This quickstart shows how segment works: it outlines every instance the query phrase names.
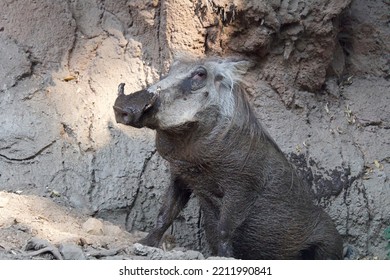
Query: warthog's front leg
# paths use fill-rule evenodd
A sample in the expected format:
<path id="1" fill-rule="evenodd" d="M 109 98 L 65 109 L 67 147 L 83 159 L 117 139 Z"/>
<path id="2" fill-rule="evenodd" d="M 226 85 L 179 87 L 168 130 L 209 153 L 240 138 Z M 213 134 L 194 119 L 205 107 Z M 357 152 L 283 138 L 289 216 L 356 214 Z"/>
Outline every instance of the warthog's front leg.
<path id="1" fill-rule="evenodd" d="M 232 241 L 235 231 L 244 221 L 247 217 L 249 212 L 253 205 L 255 201 L 257 196 L 253 194 L 253 190 L 247 190 L 239 187 L 228 191 L 227 190 L 223 199 L 219 223 L 218 226 L 219 239 L 218 246 L 218 256 L 227 257 L 233 257 L 234 250 Z"/>
<path id="2" fill-rule="evenodd" d="M 141 243 L 148 246 L 158 247 L 160 243 L 161 239 L 165 232 L 169 227 L 177 216 L 187 203 L 190 197 L 191 192 L 186 185 L 178 178 L 174 178 L 172 182 L 164 196 L 163 203 L 158 215 L 156 225 L 149 233 L 144 239 L 140 240 L 140 244 Z"/>

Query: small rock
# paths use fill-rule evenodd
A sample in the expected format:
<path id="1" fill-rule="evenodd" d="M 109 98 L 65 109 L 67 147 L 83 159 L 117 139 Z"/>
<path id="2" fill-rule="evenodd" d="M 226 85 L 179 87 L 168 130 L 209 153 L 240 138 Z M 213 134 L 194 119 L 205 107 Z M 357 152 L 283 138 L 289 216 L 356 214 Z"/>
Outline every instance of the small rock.
<path id="1" fill-rule="evenodd" d="M 197 251 L 191 250 L 187 250 L 185 253 L 185 258 L 182 259 L 194 260 L 198 259 L 201 260 L 205 259 L 202 253 L 201 253 Z"/>
<path id="2" fill-rule="evenodd" d="M 113 249 L 107 249 L 102 248 L 98 249 L 87 249 L 86 255 L 89 256 L 100 259 L 100 258 L 111 257 L 117 255 L 118 255 L 118 253 L 124 250 L 123 248 Z"/>
<path id="3" fill-rule="evenodd" d="M 109 224 L 104 224 L 103 231 L 104 235 L 111 236 L 118 236 L 122 231 L 120 227 L 115 225 Z"/>
<path id="4" fill-rule="evenodd" d="M 59 246 L 59 250 L 65 260 L 86 260 L 86 257 L 82 249 L 78 246 L 74 244 L 62 244 Z"/>
<path id="5" fill-rule="evenodd" d="M 25 251 L 32 251 L 34 252 L 29 252 L 24 256 L 31 257 L 32 257 L 47 253 L 48 253 L 52 254 L 55 259 L 59 259 L 59 260 L 63 259 L 57 247 L 56 247 L 46 240 L 40 239 L 36 237 L 32 237 L 27 243 L 24 248 Z"/>
<path id="6" fill-rule="evenodd" d="M 95 218 L 90 218 L 85 222 L 83 223 L 82 228 L 84 230 L 88 233 L 94 235 L 103 235 L 103 223 L 99 220 Z"/>
<path id="7" fill-rule="evenodd" d="M 32 237 L 32 238 L 28 240 L 27 244 L 25 245 L 24 250 L 28 251 L 29 250 L 37 250 L 48 247 L 54 247 L 49 241 L 41 239 L 36 237 Z"/>
<path id="8" fill-rule="evenodd" d="M 147 256 L 149 252 L 149 247 L 143 245 L 139 243 L 135 243 L 133 246 L 133 252 L 135 255 L 142 256 Z"/>
<path id="9" fill-rule="evenodd" d="M 178 251 L 174 250 L 165 252 L 164 250 L 158 248 L 146 246 L 143 245 L 136 242 L 133 246 L 133 254 L 137 256 L 142 256 L 152 260 L 185 260 L 200 259 L 204 259 L 204 255 L 199 252 L 190 250 L 186 251 Z"/>

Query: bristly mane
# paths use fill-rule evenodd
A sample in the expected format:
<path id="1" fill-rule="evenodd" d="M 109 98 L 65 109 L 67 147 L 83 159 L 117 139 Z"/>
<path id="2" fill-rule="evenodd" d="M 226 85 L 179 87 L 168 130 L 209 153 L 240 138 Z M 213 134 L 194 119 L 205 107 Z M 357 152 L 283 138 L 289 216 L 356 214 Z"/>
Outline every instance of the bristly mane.
<path id="1" fill-rule="evenodd" d="M 228 82 L 231 86 L 231 90 L 230 93 L 232 94 L 234 102 L 234 108 L 232 117 L 231 121 L 231 125 L 239 126 L 238 133 L 248 133 L 251 138 L 251 145 L 253 145 L 256 140 L 266 141 L 270 141 L 276 149 L 280 152 L 282 152 L 278 146 L 273 139 L 269 136 L 268 132 L 264 129 L 256 116 L 252 107 L 248 99 L 247 91 L 246 93 L 245 88 L 245 84 L 242 78 L 242 73 L 241 73 L 234 75 L 234 74 L 230 76 L 232 80 Z"/>

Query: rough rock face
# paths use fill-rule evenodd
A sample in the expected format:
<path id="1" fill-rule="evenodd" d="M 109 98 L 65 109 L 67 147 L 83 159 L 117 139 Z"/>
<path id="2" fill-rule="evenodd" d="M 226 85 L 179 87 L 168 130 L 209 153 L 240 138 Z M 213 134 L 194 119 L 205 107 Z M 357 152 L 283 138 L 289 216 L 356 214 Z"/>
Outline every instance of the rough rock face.
<path id="1" fill-rule="evenodd" d="M 235 55 L 247 57 L 258 63 L 247 78 L 251 101 L 266 128 L 313 188 L 319 201 L 335 221 L 340 232 L 357 257 L 385 257 L 386 242 L 383 232 L 390 224 L 390 155 L 389 36 L 389 1 L 344 0 L 280 1 L 187 0 L 183 1 L 164 0 L 134 1 L 119 0 L 17 1 L 5 0 L 0 3 L 0 190 L 47 196 L 72 206 L 87 214 L 93 214 L 125 226 L 129 230 L 149 230 L 154 223 L 162 193 L 169 183 L 168 167 L 154 149 L 154 132 L 120 126 L 115 123 L 112 107 L 118 83 L 125 82 L 128 91 L 136 91 L 159 79 L 167 70 L 175 54 L 188 52 L 198 55 Z M 208 253 L 201 228 L 202 217 L 195 199 L 188 206 L 171 229 L 178 245 Z"/>
<path id="2" fill-rule="evenodd" d="M 282 95 L 282 99 L 290 106 L 293 101 L 296 89 L 315 91 L 320 89 L 325 80 L 326 72 L 338 42 L 335 39 L 339 31 L 338 16 L 349 4 L 350 0 L 340 1 L 200 1 L 198 14 L 207 31 L 205 44 L 207 50 L 221 54 L 230 53 L 239 53 L 260 58 L 261 78 L 269 83 L 272 88 Z"/>

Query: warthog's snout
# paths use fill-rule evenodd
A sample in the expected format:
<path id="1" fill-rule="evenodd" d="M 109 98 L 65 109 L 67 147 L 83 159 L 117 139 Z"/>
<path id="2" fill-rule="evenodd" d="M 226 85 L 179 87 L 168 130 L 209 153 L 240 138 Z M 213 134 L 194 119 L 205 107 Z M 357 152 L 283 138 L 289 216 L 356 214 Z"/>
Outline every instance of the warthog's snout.
<path id="1" fill-rule="evenodd" d="M 125 84 L 121 83 L 118 87 L 118 96 L 113 107 L 115 114 L 116 121 L 123 124 L 128 125 L 139 128 L 144 126 L 143 119 L 146 114 L 151 111 L 156 101 L 158 95 L 151 93 L 146 90 L 141 90 L 128 95 L 124 95 L 124 88 Z"/>

